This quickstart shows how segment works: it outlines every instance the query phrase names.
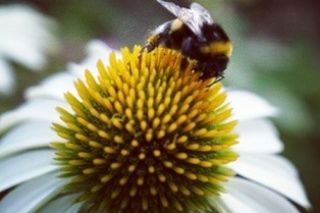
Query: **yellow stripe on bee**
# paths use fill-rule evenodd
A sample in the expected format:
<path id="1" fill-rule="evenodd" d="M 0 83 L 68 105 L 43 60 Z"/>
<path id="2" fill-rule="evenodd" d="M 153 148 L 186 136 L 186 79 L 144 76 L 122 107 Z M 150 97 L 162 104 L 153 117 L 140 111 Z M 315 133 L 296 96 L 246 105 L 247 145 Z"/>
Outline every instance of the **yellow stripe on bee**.
<path id="1" fill-rule="evenodd" d="M 205 53 L 209 53 L 215 55 L 221 54 L 226 56 L 229 57 L 232 55 L 233 46 L 232 46 L 231 42 L 227 41 L 217 41 L 213 42 L 209 45 L 201 48 L 201 51 Z"/>

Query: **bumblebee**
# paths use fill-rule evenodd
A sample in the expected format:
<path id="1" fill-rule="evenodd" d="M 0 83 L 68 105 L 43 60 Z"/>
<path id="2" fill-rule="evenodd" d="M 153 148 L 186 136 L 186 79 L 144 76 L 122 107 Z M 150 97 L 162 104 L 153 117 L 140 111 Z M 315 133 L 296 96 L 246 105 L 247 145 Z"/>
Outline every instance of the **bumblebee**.
<path id="1" fill-rule="evenodd" d="M 227 66 L 230 57 L 232 53 L 232 45 L 229 38 L 223 29 L 219 25 L 215 23 L 206 9 L 197 3 L 192 3 L 189 9 L 180 7 L 170 2 L 166 2 L 161 0 L 157 0 L 159 3 L 174 15 L 176 16 L 176 19 L 164 23 L 155 29 L 148 38 L 145 47 L 146 51 L 151 51 L 156 47 L 161 46 L 181 51 L 181 53 L 187 58 L 195 60 L 196 64 L 194 70 L 201 73 L 201 79 L 215 78 L 215 81 L 220 81 L 223 77 L 223 73 Z"/>

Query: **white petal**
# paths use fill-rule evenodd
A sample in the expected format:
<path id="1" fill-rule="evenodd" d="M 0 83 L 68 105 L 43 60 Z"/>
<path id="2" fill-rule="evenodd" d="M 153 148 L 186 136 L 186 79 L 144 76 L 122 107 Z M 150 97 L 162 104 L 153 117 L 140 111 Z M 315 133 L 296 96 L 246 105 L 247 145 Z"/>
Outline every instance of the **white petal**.
<path id="1" fill-rule="evenodd" d="M 65 102 L 53 100 L 48 100 L 42 99 L 44 100 L 33 100 L 25 103 L 19 107 L 14 110 L 4 113 L 0 118 L 0 132 L 20 122 L 31 120 L 36 121 L 43 121 L 58 122 L 59 120 L 59 116 L 55 109 L 56 109 L 57 106 L 61 106 L 65 108 L 70 109 L 69 108 Z"/>
<path id="2" fill-rule="evenodd" d="M 227 189 L 229 191 L 221 195 L 222 200 L 224 201 L 230 212 L 261 213 L 298 213 L 298 210 L 289 202 L 287 200 L 276 193 L 250 181 L 238 178 L 233 178 L 228 182 Z"/>
<path id="3" fill-rule="evenodd" d="M 101 41 L 97 40 L 91 40 L 87 45 L 87 58 L 83 60 L 80 64 L 77 64 L 73 63 L 69 64 L 68 68 L 73 74 L 82 79 L 84 79 L 84 70 L 89 69 L 93 75 L 93 76 L 97 76 L 98 72 L 96 65 L 99 60 L 102 60 L 103 63 L 106 67 L 109 63 L 109 56 L 111 52 L 115 52 L 119 55 L 119 52 L 109 47 L 108 45 Z"/>
<path id="4" fill-rule="evenodd" d="M 81 203 L 78 203 L 73 205 L 64 213 L 78 213 L 82 205 Z"/>
<path id="5" fill-rule="evenodd" d="M 57 194 L 61 188 L 65 183 L 65 181 L 60 179 L 56 178 L 56 173 L 49 173 L 51 174 L 44 175 L 30 181 L 19 186 L 12 191 L 1 200 L 0 205 L 0 212 L 5 213 L 15 213 L 17 212 L 22 213 L 35 212 L 37 208 L 38 208 Z"/>
<path id="6" fill-rule="evenodd" d="M 73 82 L 78 78 L 84 79 L 84 72 L 87 68 L 92 72 L 93 76 L 97 76 L 98 72 L 96 65 L 100 58 L 106 66 L 108 63 L 110 53 L 114 50 L 107 45 L 101 41 L 97 40 L 92 40 L 94 41 L 89 42 L 87 46 L 88 57 L 81 62 L 80 64 L 72 63 L 68 65 L 68 70 L 71 72 L 62 72 L 54 75 L 48 78 L 38 86 L 32 87 L 28 89 L 26 94 L 27 98 L 33 98 L 46 97 L 63 100 L 64 99 L 63 94 L 68 91 L 78 96 Z"/>
<path id="7" fill-rule="evenodd" d="M 118 51 L 112 48 L 104 42 L 100 40 L 90 40 L 86 46 L 86 48 L 88 55 L 92 55 L 99 54 L 99 55 L 108 57 L 112 51 L 118 52 Z"/>
<path id="8" fill-rule="evenodd" d="M 45 79 L 40 85 L 29 88 L 26 92 L 26 96 L 28 99 L 39 98 L 49 98 L 61 100 L 64 100 L 64 94 L 68 91 L 73 92 L 71 93 L 76 93 L 75 87 L 73 83 L 76 79 L 74 76 L 66 72 L 62 72 L 53 75 Z"/>
<path id="9" fill-rule="evenodd" d="M 46 18 L 29 7 L 21 5 L 12 5 L 10 6 L 2 6 L 0 9 L 0 29 L 4 29 L 0 35 L 0 54 L 6 57 L 14 60 L 32 69 L 40 70 L 46 61 L 44 54 L 52 46 L 54 39 L 48 31 L 49 28 L 52 23 Z"/>
<path id="10" fill-rule="evenodd" d="M 233 147 L 235 151 L 242 153 L 278 153 L 283 151 L 283 145 L 279 137 L 277 130 L 270 120 L 263 119 L 256 119 L 250 120 L 240 121 L 236 127 L 235 132 L 239 134 L 239 143 Z"/>
<path id="11" fill-rule="evenodd" d="M 277 111 L 276 108 L 271 105 L 266 101 L 260 97 L 253 93 L 246 91 L 234 91 L 232 90 L 228 92 L 228 100 L 230 103 L 230 105 L 233 109 L 235 119 L 239 120 L 239 121 L 252 119 L 276 115 Z"/>
<path id="12" fill-rule="evenodd" d="M 0 180 L 0 192 L 22 182 L 39 176 L 47 173 L 56 169 L 56 165 L 55 167 L 52 163 L 53 155 L 53 150 L 49 149 L 44 149 L 42 150 L 36 150 L 27 152 L 12 156 L 7 158 L 1 159 L 0 164 L 0 169 L 1 173 Z"/>
<path id="13" fill-rule="evenodd" d="M 28 122 L 20 125 L 16 127 L 7 133 L 0 141 L 0 158 L 10 155 L 14 153 L 21 152 L 28 149 L 33 149 L 43 147 L 48 147 L 49 142 L 57 141 L 60 139 L 55 132 L 51 128 L 51 122 Z"/>
<path id="14" fill-rule="evenodd" d="M 302 185 L 300 181 L 296 170 L 292 164 L 287 160 L 280 156 L 268 155 L 258 154 L 260 155 L 246 154 L 241 154 L 240 152 L 240 157 L 234 162 L 227 165 L 235 170 L 237 174 L 238 174 L 270 188 L 282 194 L 297 203 L 307 208 L 310 208 L 310 204 L 307 198 L 304 190 Z"/>
<path id="15" fill-rule="evenodd" d="M 8 64 L 3 60 L 0 57 L 0 94 L 7 94 L 7 95 L 11 93 L 14 85 L 14 75 L 9 64 Z"/>
<path id="16" fill-rule="evenodd" d="M 41 208 L 41 213 L 64 213 L 70 211 L 70 209 L 74 204 L 75 199 L 79 196 L 76 195 L 68 195 L 64 196 L 60 196 L 56 199 L 52 201 L 44 207 Z"/>
<path id="17" fill-rule="evenodd" d="M 229 213 L 238 212 L 251 213 L 255 213 L 257 212 L 254 208 L 254 207 L 249 205 L 249 203 L 247 203 L 239 198 L 238 197 L 240 196 L 235 196 L 228 192 L 222 195 L 221 194 L 221 198 L 224 203 L 223 205 L 226 210 L 226 212 L 231 212 Z"/>

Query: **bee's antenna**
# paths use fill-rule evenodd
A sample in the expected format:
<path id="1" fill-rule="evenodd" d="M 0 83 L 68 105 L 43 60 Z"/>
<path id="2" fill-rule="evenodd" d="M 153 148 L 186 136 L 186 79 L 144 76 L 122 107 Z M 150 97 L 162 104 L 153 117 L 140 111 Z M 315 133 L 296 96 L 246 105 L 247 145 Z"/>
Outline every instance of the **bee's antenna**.
<path id="1" fill-rule="evenodd" d="M 221 76 L 216 77 L 214 81 L 207 86 L 208 87 L 210 87 L 216 83 L 217 83 L 224 79 L 225 77 L 223 75 L 219 75 Z"/>

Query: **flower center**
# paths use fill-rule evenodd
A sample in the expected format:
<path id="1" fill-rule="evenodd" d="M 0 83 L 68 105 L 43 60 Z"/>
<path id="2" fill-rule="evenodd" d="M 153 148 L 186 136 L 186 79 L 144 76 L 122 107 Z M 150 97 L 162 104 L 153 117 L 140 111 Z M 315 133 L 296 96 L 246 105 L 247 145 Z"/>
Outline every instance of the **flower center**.
<path id="1" fill-rule="evenodd" d="M 65 125 L 53 124 L 54 129 L 64 141 L 51 143 L 56 150 L 55 160 L 60 166 L 61 176 L 70 178 L 70 182 L 66 188 L 69 193 L 79 193 L 79 201 L 83 202 L 86 210 L 96 212 L 182 212 L 214 209 L 213 198 L 223 191 L 222 182 L 234 173 L 223 165 L 235 160 L 238 156 L 228 148 L 236 143 L 237 135 L 231 132 L 237 122 L 227 120 L 231 114 L 231 110 L 225 102 L 226 93 L 220 90 L 222 83 L 215 83 L 209 88 L 209 80 L 201 81 L 199 73 L 193 70 L 193 61 L 188 61 L 186 66 L 181 66 L 183 57 L 179 52 L 163 48 L 157 48 L 151 52 L 141 52 L 141 47 L 135 47 L 131 53 L 128 49 L 123 49 L 121 59 L 117 59 L 115 54 L 111 54 L 109 67 L 105 67 L 101 61 L 96 64 L 100 75 L 96 78 L 87 70 L 85 81 L 78 80 L 75 84 L 79 98 L 68 92 L 65 96 L 72 109 L 71 113 L 59 107 L 57 108 Z"/>

